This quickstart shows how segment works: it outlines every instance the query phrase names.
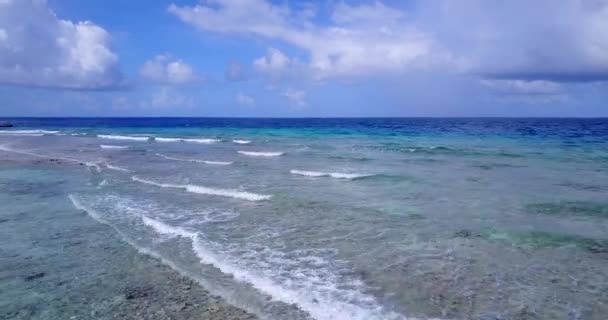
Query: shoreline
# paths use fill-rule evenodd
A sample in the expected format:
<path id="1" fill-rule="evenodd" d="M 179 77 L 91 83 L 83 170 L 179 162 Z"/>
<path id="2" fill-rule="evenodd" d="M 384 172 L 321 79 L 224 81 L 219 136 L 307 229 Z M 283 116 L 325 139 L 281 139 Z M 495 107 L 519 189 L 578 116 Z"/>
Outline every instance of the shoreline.
<path id="1" fill-rule="evenodd" d="M 13 210 L 0 212 L 0 234 L 5 235 L 6 246 L 0 247 L 0 287 L 5 289 L 0 291 L 0 319 L 222 319 L 242 320 L 257 319 L 255 315 L 227 303 L 223 298 L 208 291 L 199 282 L 183 275 L 156 258 L 141 252 L 127 243 L 109 226 L 96 221 L 85 212 L 73 207 L 64 190 L 53 190 L 46 194 L 35 194 L 36 201 L 15 186 L 26 187 L 35 182 L 23 182 L 23 186 L 2 181 L 0 176 L 0 201 Z M 45 169 L 58 168 L 50 161 L 7 160 L 5 154 L 0 159 L 0 170 L 28 170 L 34 167 Z"/>

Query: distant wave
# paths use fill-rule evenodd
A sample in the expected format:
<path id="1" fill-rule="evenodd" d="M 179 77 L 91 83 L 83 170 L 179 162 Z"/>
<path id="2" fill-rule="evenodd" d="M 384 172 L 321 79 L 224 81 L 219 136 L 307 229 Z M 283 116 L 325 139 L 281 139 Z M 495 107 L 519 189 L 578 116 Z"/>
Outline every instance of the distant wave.
<path id="1" fill-rule="evenodd" d="M 284 153 L 282 152 L 263 152 L 243 151 L 238 151 L 238 153 L 249 156 L 264 157 L 275 157 L 284 155 Z"/>
<path id="2" fill-rule="evenodd" d="M 127 149 L 128 147 L 129 146 L 113 145 L 102 145 L 104 144 L 100 145 L 100 148 L 105 149 Z"/>
<path id="3" fill-rule="evenodd" d="M 61 131 L 41 130 L 0 130 L 0 134 L 6 134 L 23 135 L 27 135 L 38 134 L 42 135 L 47 134 L 57 134 Z"/>
<path id="4" fill-rule="evenodd" d="M 141 141 L 147 141 L 151 138 L 150 137 L 142 136 L 132 136 L 112 135 L 97 135 L 97 137 L 102 139 L 121 140 Z"/>
<path id="5" fill-rule="evenodd" d="M 124 168 L 116 166 L 111 165 L 109 164 L 105 164 L 105 165 L 108 169 L 117 171 L 126 172 L 131 172 L 131 170 Z"/>
<path id="6" fill-rule="evenodd" d="M 233 143 L 238 144 L 249 144 L 252 142 L 248 140 L 232 140 Z"/>
<path id="7" fill-rule="evenodd" d="M 172 138 L 158 137 L 154 137 L 154 140 L 158 142 L 186 142 L 193 143 L 210 144 L 215 143 L 221 141 L 217 139 L 203 138 Z"/>
<path id="8" fill-rule="evenodd" d="M 27 137 L 41 137 L 45 135 L 46 134 L 33 134 L 35 133 L 29 134 L 22 134 L 10 133 L 6 133 L 2 132 L 1 134 L 0 132 L 0 136 L 10 136 Z"/>
<path id="9" fill-rule="evenodd" d="M 234 162 L 215 161 L 192 159 L 180 158 L 168 156 L 158 153 L 156 155 L 168 160 L 180 161 L 184 162 L 188 162 L 201 163 L 213 165 L 229 165 L 233 163 Z"/>
<path id="10" fill-rule="evenodd" d="M 312 177 L 330 177 L 340 179 L 355 179 L 367 177 L 374 176 L 374 174 L 350 173 L 346 173 L 324 172 L 309 171 L 301 170 L 290 170 L 290 173 L 297 175 L 300 175 Z"/>
<path id="11" fill-rule="evenodd" d="M 65 157 L 53 156 L 35 153 L 27 151 L 13 149 L 0 145 L 0 150 L 14 153 L 26 155 L 38 158 L 49 159 L 57 159 L 78 164 L 83 164 L 90 168 L 94 168 L 98 172 L 102 172 L 100 167 L 96 162 L 83 161 L 76 159 Z"/>
<path id="12" fill-rule="evenodd" d="M 256 201 L 267 200 L 272 197 L 269 195 L 265 195 L 242 191 L 230 189 L 218 189 L 195 185 L 190 184 L 186 185 L 166 184 L 140 178 L 136 176 L 132 176 L 132 180 L 142 183 L 156 186 L 164 188 L 169 188 L 182 189 L 188 192 L 199 194 L 209 195 L 213 195 L 233 198 L 251 201 Z"/>
<path id="13" fill-rule="evenodd" d="M 30 137 L 40 137 L 46 135 L 60 134 L 59 133 L 59 131 L 37 130 L 0 130 L 0 136 L 9 136 Z"/>

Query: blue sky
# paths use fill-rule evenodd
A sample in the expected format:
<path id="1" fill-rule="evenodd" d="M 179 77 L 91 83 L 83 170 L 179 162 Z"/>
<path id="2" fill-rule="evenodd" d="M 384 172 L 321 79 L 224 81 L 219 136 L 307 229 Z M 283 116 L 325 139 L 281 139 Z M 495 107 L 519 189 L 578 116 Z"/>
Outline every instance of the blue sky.
<path id="1" fill-rule="evenodd" d="M 180 0 L 171 1 L 151 0 L 114 1 L 110 0 L 0 0 L 0 116 L 220 116 L 299 117 L 322 116 L 608 116 L 608 0 L 516 0 L 510 1 L 456 0 L 358 1 Z"/>

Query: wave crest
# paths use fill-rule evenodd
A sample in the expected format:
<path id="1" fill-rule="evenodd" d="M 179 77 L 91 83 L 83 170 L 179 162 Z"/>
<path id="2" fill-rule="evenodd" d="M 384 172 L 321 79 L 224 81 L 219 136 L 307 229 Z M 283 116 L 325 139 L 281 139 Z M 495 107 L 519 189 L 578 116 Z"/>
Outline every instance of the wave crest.
<path id="1" fill-rule="evenodd" d="M 103 145 L 103 144 L 99 146 L 101 147 L 99 148 L 104 149 L 117 149 L 115 150 L 122 149 L 127 149 L 128 147 L 129 146 L 115 145 Z"/>
<path id="2" fill-rule="evenodd" d="M 238 151 L 239 154 L 242 154 L 247 156 L 264 157 L 275 157 L 284 155 L 284 152 L 264 152 L 244 151 Z"/>
<path id="3" fill-rule="evenodd" d="M 187 142 L 191 143 L 210 144 L 215 143 L 221 141 L 217 139 L 205 138 L 174 138 L 158 137 L 154 137 L 154 140 L 158 142 Z"/>
<path id="4" fill-rule="evenodd" d="M 268 195 L 259 194 L 231 189 L 225 189 L 211 188 L 197 185 L 187 184 L 189 185 L 166 184 L 140 178 L 136 176 L 132 176 L 132 180 L 142 183 L 156 186 L 164 188 L 169 188 L 182 189 L 188 192 L 193 193 L 199 194 L 220 196 L 227 197 L 251 201 L 258 201 L 267 200 L 272 197 Z"/>
<path id="5" fill-rule="evenodd" d="M 97 137 L 103 139 L 118 140 L 122 140 L 141 141 L 147 141 L 151 138 L 150 137 L 144 136 L 132 136 L 114 135 L 97 135 Z"/>
<path id="6" fill-rule="evenodd" d="M 309 171 L 302 170 L 290 170 L 291 174 L 307 176 L 312 177 L 330 177 L 340 179 L 356 179 L 374 176 L 374 174 L 352 173 L 323 172 Z"/>
<path id="7" fill-rule="evenodd" d="M 229 165 L 233 163 L 234 162 L 216 161 L 204 160 L 192 159 L 180 158 L 168 156 L 158 153 L 156 155 L 168 160 L 178 161 L 187 162 L 201 163 L 213 165 Z"/>

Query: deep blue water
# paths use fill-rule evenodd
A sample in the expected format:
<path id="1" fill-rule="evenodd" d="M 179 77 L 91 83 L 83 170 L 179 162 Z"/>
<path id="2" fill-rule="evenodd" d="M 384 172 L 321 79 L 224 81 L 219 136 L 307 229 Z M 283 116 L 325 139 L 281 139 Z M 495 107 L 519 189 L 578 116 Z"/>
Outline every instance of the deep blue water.
<path id="1" fill-rule="evenodd" d="M 603 143 L 608 141 L 608 118 L 445 118 L 4 118 L 18 127 L 37 128 L 95 128 L 99 129 L 124 128 L 229 129 L 293 129 L 302 130 L 309 133 L 313 132 L 343 135 L 356 134 L 395 136 L 443 135 L 488 136 L 499 136 L 515 138 L 544 138 L 593 143 Z"/>

